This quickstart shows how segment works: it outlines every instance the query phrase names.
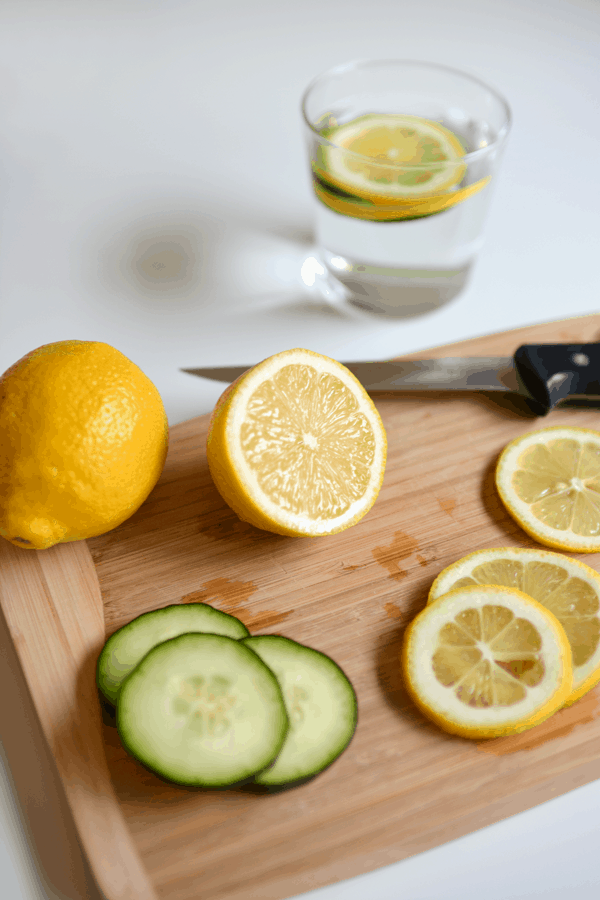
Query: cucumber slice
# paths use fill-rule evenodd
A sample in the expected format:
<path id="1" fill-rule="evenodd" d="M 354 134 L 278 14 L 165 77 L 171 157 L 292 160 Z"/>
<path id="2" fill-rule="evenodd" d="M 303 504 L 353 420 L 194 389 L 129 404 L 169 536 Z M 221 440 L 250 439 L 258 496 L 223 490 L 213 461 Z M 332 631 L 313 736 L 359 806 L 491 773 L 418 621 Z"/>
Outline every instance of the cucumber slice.
<path id="1" fill-rule="evenodd" d="M 168 780 L 182 784 L 209 787 L 224 787 L 247 779 L 270 764 L 281 748 L 289 726 L 281 689 L 274 674 L 260 658 L 241 642 L 227 637 L 208 634 L 188 633 L 159 644 L 150 651 L 124 681 L 119 694 L 117 708 L 117 727 L 124 747 L 143 764 Z"/>
<path id="2" fill-rule="evenodd" d="M 172 605 L 140 615 L 112 635 L 106 643 L 100 655 L 97 666 L 97 684 L 103 695 L 115 706 L 122 682 L 148 652 L 159 643 L 185 633 L 196 632 L 219 634 L 235 639 L 240 639 L 249 636 L 249 630 L 236 618 L 206 604 L 194 603 L 182 605 Z"/>
<path id="3" fill-rule="evenodd" d="M 279 636 L 257 636 L 245 639 L 241 642 L 252 649 L 273 671 L 281 684 L 290 723 L 288 734 L 280 754 L 272 766 L 256 776 L 255 781 L 261 785 L 279 786 L 301 781 L 318 774 L 335 760 L 348 745 L 355 731 L 357 720 L 357 700 L 353 687 L 341 668 L 326 655 L 287 638 Z"/>

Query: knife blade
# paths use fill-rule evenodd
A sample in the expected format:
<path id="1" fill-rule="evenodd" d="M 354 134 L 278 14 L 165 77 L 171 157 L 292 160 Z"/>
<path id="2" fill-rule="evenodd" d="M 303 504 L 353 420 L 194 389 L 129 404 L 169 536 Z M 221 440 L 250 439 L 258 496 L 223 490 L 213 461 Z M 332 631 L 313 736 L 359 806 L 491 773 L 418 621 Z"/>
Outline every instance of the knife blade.
<path id="1" fill-rule="evenodd" d="M 400 392 L 413 391 L 474 391 L 511 393 L 523 397 L 536 415 L 544 415 L 556 406 L 565 402 L 588 403 L 600 403 L 600 343 L 584 344 L 553 344 L 521 345 L 512 357 L 448 357 L 436 359 L 362 362 L 342 362 L 368 391 Z M 204 378 L 230 383 L 253 366 L 239 366 L 185 368 L 181 371 Z"/>

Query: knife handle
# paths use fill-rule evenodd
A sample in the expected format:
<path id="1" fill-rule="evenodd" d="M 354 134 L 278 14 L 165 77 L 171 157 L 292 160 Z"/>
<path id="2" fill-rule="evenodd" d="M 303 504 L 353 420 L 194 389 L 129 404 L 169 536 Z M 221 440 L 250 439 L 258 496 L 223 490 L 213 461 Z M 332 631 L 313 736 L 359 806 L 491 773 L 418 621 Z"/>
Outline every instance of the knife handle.
<path id="1" fill-rule="evenodd" d="M 586 344 L 557 344 L 523 345 L 518 348 L 514 357 L 517 374 L 522 384 L 531 397 L 530 405 L 537 415 L 545 415 L 560 402 L 574 396 L 600 399 L 600 342 Z"/>

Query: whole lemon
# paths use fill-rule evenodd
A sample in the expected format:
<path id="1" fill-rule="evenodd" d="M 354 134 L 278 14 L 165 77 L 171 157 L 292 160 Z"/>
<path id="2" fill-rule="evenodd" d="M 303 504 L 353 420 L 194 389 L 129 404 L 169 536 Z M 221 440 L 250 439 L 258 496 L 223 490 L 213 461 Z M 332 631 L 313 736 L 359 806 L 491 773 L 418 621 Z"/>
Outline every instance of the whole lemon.
<path id="1" fill-rule="evenodd" d="M 83 539 L 105 533 L 123 522 L 139 508 L 157 482 L 164 465 L 168 443 L 168 425 L 163 403 L 155 386 L 141 370 L 123 354 L 106 343 L 70 340 L 43 345 L 16 362 L 0 379 L 0 535 L 21 548 L 42 549 L 61 542 Z"/>

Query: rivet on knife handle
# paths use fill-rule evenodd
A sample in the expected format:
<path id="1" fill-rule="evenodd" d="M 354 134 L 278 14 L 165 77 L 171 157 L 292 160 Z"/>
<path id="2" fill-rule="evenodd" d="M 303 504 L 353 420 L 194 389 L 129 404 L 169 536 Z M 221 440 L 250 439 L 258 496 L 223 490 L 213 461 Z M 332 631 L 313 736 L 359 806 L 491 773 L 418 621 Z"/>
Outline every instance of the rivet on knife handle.
<path id="1" fill-rule="evenodd" d="M 572 398 L 598 399 L 600 395 L 600 343 L 590 343 L 588 344 L 558 344 L 522 345 L 515 353 L 515 365 L 519 379 L 533 399 L 530 404 L 537 415 L 545 415 L 561 401 Z"/>

